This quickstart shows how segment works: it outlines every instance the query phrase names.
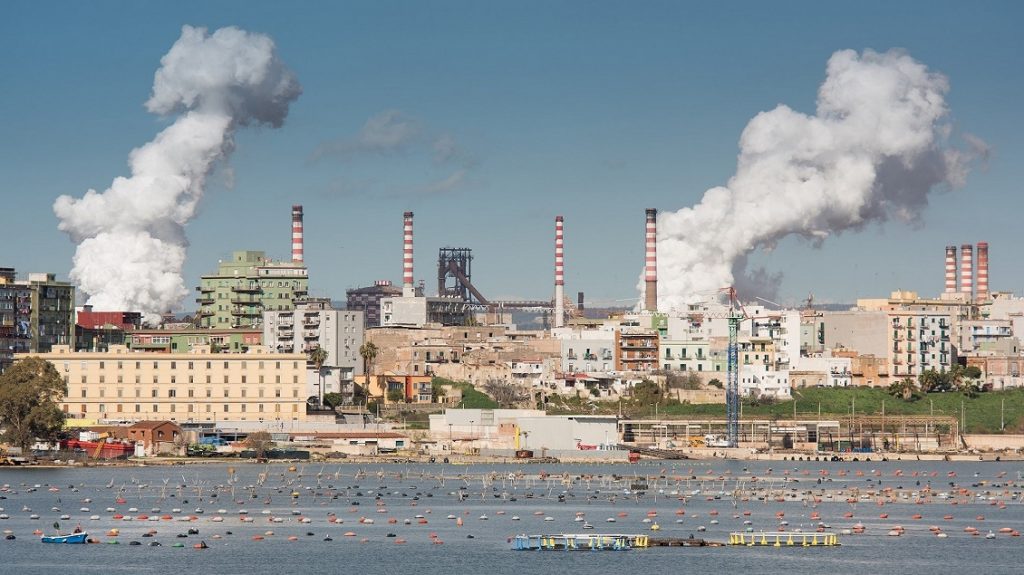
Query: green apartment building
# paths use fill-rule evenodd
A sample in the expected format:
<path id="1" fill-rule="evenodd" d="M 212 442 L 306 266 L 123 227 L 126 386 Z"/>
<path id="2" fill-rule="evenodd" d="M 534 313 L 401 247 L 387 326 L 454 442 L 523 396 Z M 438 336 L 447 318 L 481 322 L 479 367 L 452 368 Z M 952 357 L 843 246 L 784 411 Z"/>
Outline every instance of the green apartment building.
<path id="1" fill-rule="evenodd" d="M 220 261 L 217 274 L 201 276 L 201 284 L 197 288 L 199 296 L 196 300 L 200 307 L 198 313 L 200 327 L 222 329 L 255 327 L 261 323 L 263 311 L 293 311 L 296 301 L 306 298 L 308 290 L 308 271 L 303 261 L 272 261 L 261 251 L 233 251 L 231 261 Z"/>

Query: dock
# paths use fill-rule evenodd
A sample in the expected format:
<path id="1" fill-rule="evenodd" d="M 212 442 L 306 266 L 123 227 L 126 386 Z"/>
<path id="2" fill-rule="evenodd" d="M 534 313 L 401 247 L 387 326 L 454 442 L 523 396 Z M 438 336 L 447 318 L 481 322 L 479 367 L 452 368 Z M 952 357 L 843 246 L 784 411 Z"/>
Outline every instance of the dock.
<path id="1" fill-rule="evenodd" d="M 768 546 L 775 547 L 793 546 L 810 547 L 824 546 L 831 547 L 840 545 L 838 535 L 834 533 L 820 533 L 790 532 L 765 532 L 747 533 L 737 532 L 731 533 L 728 542 L 730 546 L 764 547 Z"/>
<path id="2" fill-rule="evenodd" d="M 516 550 L 587 551 L 618 551 L 648 547 L 651 539 L 646 535 L 612 534 L 571 534 L 529 535 L 523 534 L 515 537 L 512 541 L 512 549 Z"/>

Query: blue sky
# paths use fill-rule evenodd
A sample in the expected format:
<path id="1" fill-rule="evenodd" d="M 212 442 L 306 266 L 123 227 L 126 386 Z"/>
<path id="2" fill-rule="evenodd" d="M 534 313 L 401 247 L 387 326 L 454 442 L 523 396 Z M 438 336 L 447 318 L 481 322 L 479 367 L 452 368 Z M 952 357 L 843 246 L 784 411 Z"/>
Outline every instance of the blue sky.
<path id="1" fill-rule="evenodd" d="M 752 260 L 784 275 L 779 301 L 792 304 L 812 292 L 820 301 L 850 301 L 900 288 L 935 294 L 941 290 L 943 246 L 987 240 L 991 246 L 991 285 L 996 290 L 1024 291 L 1024 266 L 1018 265 L 1017 233 L 1024 146 L 1021 4 L 1010 2 L 709 3 L 657 2 L 286 2 L 6 2 L 0 22 L 0 191 L 6 239 L 0 245 L 0 265 L 67 276 L 75 247 L 59 229 L 51 207 L 56 196 L 107 188 L 114 177 L 126 174 L 128 152 L 145 143 L 170 122 L 144 111 L 159 62 L 187 24 L 215 29 L 229 24 L 271 36 L 304 88 L 283 128 L 242 130 L 229 166 L 212 176 L 198 217 L 187 226 L 190 246 L 184 282 L 191 287 L 234 249 L 259 249 L 281 258 L 289 256 L 289 207 L 303 203 L 312 294 L 343 299 L 345 289 L 401 276 L 401 214 L 416 212 L 416 275 L 433 291 L 437 247 L 473 247 L 475 282 L 486 297 L 548 298 L 553 280 L 553 219 L 561 213 L 566 227 L 566 293 L 584 292 L 594 305 L 633 298 L 643 260 L 643 208 L 673 210 L 696 203 L 706 189 L 725 183 L 735 170 L 738 137 L 750 118 L 781 103 L 811 114 L 828 57 L 838 49 L 901 49 L 950 79 L 949 103 L 954 131 L 971 133 L 991 145 L 992 155 L 959 192 L 935 193 L 919 227 L 893 222 L 827 240 L 819 250 L 795 238 Z M 364 127 L 370 119 L 389 119 L 388 140 L 366 140 Z"/>

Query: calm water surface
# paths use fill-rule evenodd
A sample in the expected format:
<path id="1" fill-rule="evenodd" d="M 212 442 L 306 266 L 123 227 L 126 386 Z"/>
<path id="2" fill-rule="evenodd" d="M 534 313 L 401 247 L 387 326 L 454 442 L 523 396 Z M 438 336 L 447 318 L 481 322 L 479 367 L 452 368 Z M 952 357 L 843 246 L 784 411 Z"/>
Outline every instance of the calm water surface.
<path id="1" fill-rule="evenodd" d="M 213 465 L 176 467 L 57 469 L 4 469 L 1 530 L 13 532 L 15 541 L 0 540 L 0 572 L 23 575 L 66 573 L 280 574 L 361 573 L 459 574 L 606 573 L 903 574 L 982 573 L 986 575 L 1024 573 L 1024 538 L 999 534 L 994 541 L 968 535 L 963 528 L 974 525 L 982 534 L 1006 527 L 1024 532 L 1024 506 L 1020 501 L 1024 463 L 859 462 L 853 463 L 712 461 L 611 466 L 577 465 L 305 465 L 292 472 L 287 466 L 241 465 Z M 619 552 L 521 552 L 509 550 L 508 538 L 518 533 L 582 533 L 578 512 L 596 528 L 588 533 L 649 533 L 661 537 L 697 535 L 719 542 L 746 528 L 776 530 L 781 512 L 790 529 L 814 530 L 813 511 L 836 532 L 861 521 L 868 529 L 864 536 L 841 536 L 842 548 L 657 548 Z M 63 513 L 72 519 L 59 521 L 66 532 L 79 522 L 93 537 L 120 545 L 44 545 L 31 533 L 37 529 L 48 532 Z M 908 498 L 879 507 L 874 499 L 846 502 L 853 489 L 877 490 L 879 485 L 907 493 Z M 113 514 L 197 516 L 197 521 L 115 520 Z M 934 494 L 929 504 L 915 504 L 912 493 L 931 484 Z M 550 479 L 509 478 L 510 473 L 538 474 L 543 469 Z M 950 535 L 947 539 L 936 538 L 928 530 L 934 524 Z M 895 524 L 907 529 L 903 537 L 885 536 Z M 823 500 L 815 507 L 804 493 L 810 489 Z M 751 488 L 757 485 L 773 489 L 769 498 Z M 241 523 L 239 509 L 246 509 L 253 523 Z M 205 551 L 190 548 L 202 539 L 211 547 Z M 641 495 L 630 489 L 646 482 L 648 489 Z M 784 503 L 774 500 L 783 491 L 791 494 Z M 121 530 L 117 538 L 106 535 L 111 527 Z M 192 527 L 200 534 L 178 538 Z M 662 528 L 656 534 L 648 530 L 654 522 Z M 360 517 L 373 518 L 374 524 L 359 523 Z M 343 524 L 329 523 L 332 512 Z M 449 515 L 463 518 L 461 527 Z M 432 544 L 432 533 L 444 544 Z M 141 535 L 155 529 L 152 539 Z"/>

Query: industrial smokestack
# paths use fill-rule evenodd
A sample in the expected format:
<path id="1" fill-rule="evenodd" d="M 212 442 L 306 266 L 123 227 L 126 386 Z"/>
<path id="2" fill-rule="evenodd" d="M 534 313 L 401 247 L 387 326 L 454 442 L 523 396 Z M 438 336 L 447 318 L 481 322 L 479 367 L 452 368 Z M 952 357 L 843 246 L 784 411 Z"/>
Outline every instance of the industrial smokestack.
<path id="1" fill-rule="evenodd" d="M 404 212 L 403 237 L 403 297 L 414 297 L 415 293 L 413 270 L 413 211 Z"/>
<path id="2" fill-rule="evenodd" d="M 584 291 L 579 291 L 578 294 L 578 300 L 577 307 L 582 317 L 582 313 L 585 309 L 584 302 Z"/>
<path id="3" fill-rule="evenodd" d="M 300 263 L 304 261 L 303 219 L 303 209 L 301 205 L 292 205 L 292 261 Z"/>
<path id="4" fill-rule="evenodd" d="M 973 246 L 970 244 L 963 244 L 961 248 L 960 290 L 968 301 L 973 300 Z"/>
<path id="5" fill-rule="evenodd" d="M 956 246 L 947 246 L 945 249 L 945 285 L 944 289 L 945 293 L 957 293 L 957 276 L 956 253 Z"/>
<path id="6" fill-rule="evenodd" d="M 564 255 L 563 216 L 560 215 L 555 217 L 555 273 L 554 316 L 554 327 L 558 328 L 564 326 Z"/>
<path id="7" fill-rule="evenodd" d="M 977 257 L 978 261 L 977 274 L 977 298 L 979 301 L 988 299 L 989 295 L 989 280 L 988 276 L 989 266 L 988 242 L 979 242 L 977 245 Z"/>
<path id="8" fill-rule="evenodd" d="M 657 311 L 657 217 L 657 210 L 649 207 L 646 211 L 645 256 L 645 299 L 644 310 L 653 312 Z"/>

